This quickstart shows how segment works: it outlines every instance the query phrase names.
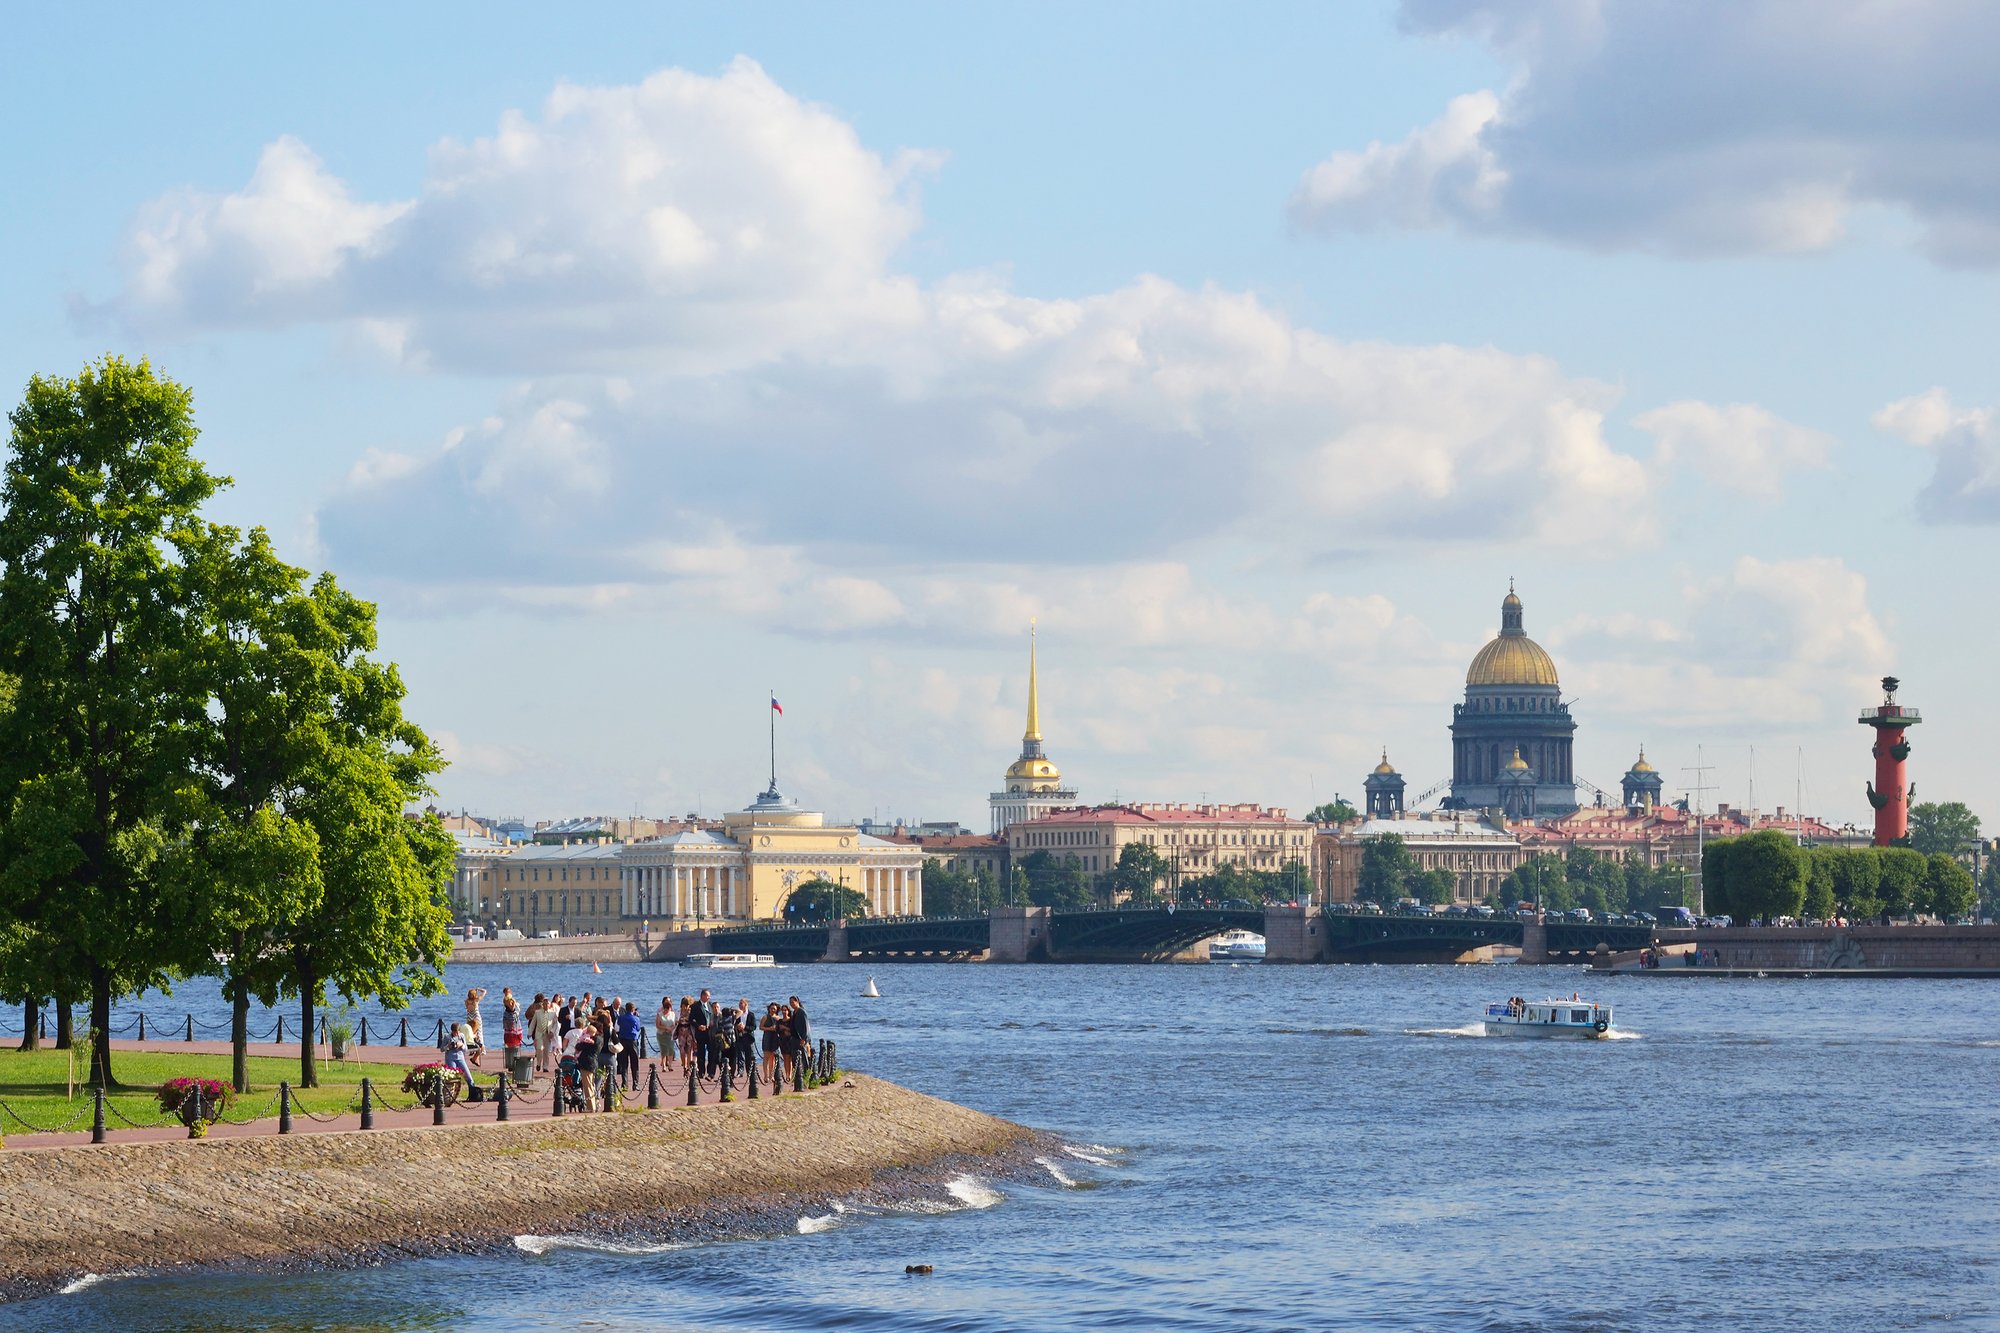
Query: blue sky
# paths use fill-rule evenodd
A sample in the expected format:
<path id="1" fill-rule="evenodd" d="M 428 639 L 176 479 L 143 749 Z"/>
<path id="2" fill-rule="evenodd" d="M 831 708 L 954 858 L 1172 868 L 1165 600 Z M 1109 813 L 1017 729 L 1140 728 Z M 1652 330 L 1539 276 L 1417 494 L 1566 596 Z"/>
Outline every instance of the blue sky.
<path id="1" fill-rule="evenodd" d="M 761 786 L 765 688 L 785 699 L 780 777 L 817 806 L 983 823 L 983 799 L 1018 743 L 1026 620 L 1041 618 L 1047 745 L 1087 799 L 1248 799 L 1299 807 L 1358 786 L 1383 744 L 1419 790 L 1448 775 L 1449 707 L 1512 574 L 1576 704 L 1579 773 L 1611 788 L 1642 742 L 1673 784 L 1701 746 L 1726 800 L 1781 804 L 1863 821 L 1871 678 L 1894 670 L 1934 722 L 1914 737 L 1918 793 L 1996 815 L 1984 584 L 2000 516 L 2000 420 L 1991 328 L 2000 245 L 2000 102 L 1978 64 L 1997 20 L 1983 5 L 1409 2 L 1402 5 L 601 7 L 586 24 L 530 6 L 365 7 L 304 14 L 22 13 L 0 61 L 10 207 L 0 214 L 0 383 L 73 370 L 106 350 L 145 355 L 195 390 L 211 465 L 237 479 L 218 509 L 381 604 L 383 650 L 404 666 L 413 712 L 455 755 L 442 797 L 496 814 L 724 810 Z"/>

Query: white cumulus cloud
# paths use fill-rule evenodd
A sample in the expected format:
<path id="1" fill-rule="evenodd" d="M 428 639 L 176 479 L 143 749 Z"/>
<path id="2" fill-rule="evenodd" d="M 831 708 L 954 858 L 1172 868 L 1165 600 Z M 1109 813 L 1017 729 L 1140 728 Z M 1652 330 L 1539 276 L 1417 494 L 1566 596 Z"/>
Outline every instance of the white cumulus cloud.
<path id="1" fill-rule="evenodd" d="M 1870 204 L 1899 209 L 1918 221 L 1925 250 L 1944 263 L 2000 263 L 2000 106 L 1990 74 L 1990 53 L 2000 45 L 2000 10 L 1982 0 L 1820 0 L 1749 0 L 1692 6 L 1670 0 L 1403 0 L 1401 25 L 1417 35 L 1467 37 L 1485 45 L 1514 72 L 1505 92 L 1482 90 L 1453 99 L 1441 117 L 1398 143 L 1337 151 L 1305 174 L 1292 203 L 1295 222 L 1319 229 L 1448 226 L 1471 232 L 1535 237 L 1597 249 L 1627 248 L 1686 255 L 1801 252 L 1837 243 L 1855 209 Z"/>
<path id="2" fill-rule="evenodd" d="M 1663 467 L 1690 465 L 1715 485 L 1770 499 L 1781 495 L 1786 477 L 1796 470 L 1826 468 L 1833 442 L 1829 435 L 1796 425 L 1755 404 L 1738 403 L 1717 405 L 1698 401 L 1681 401 L 1635 416 L 1633 424 L 1657 437 L 1656 459 Z"/>
<path id="3" fill-rule="evenodd" d="M 1936 460 L 1932 477 L 1917 497 L 1918 513 L 1931 522 L 2000 523 L 2000 413 L 1992 408 L 1958 408 L 1943 389 L 1937 388 L 1888 404 L 1873 416 L 1875 426 L 1930 451 Z"/>

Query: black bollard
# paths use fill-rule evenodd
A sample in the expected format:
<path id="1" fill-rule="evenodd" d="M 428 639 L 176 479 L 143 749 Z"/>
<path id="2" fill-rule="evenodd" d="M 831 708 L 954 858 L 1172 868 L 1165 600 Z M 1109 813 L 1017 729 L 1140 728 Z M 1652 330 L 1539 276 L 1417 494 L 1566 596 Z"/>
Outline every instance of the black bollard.
<path id="1" fill-rule="evenodd" d="M 280 1110 L 278 1128 L 278 1134 L 287 1135 L 293 1132 L 291 1096 L 288 1082 L 281 1081 L 279 1092 Z"/>
<path id="2" fill-rule="evenodd" d="M 374 1126 L 374 1117 L 371 1078 L 364 1076 L 361 1081 L 361 1100 L 360 1113 L 362 1130 L 372 1130 Z"/>
<path id="3" fill-rule="evenodd" d="M 563 1101 L 564 1097 L 564 1088 L 560 1070 L 550 1083 L 551 1117 L 561 1117 L 564 1113 Z"/>
<path id="4" fill-rule="evenodd" d="M 692 1060 L 689 1064 L 687 1091 L 687 1105 L 691 1107 L 696 1106 L 698 1101 L 698 1067 Z"/>
<path id="5" fill-rule="evenodd" d="M 795 1061 L 793 1075 L 794 1079 L 793 1090 L 796 1094 L 804 1091 L 805 1060 L 803 1051 L 800 1059 Z"/>
<path id="6" fill-rule="evenodd" d="M 748 1074 L 748 1099 L 753 1100 L 759 1099 L 758 1066 L 754 1061 L 750 1063 Z"/>
<path id="7" fill-rule="evenodd" d="M 190 1013 L 186 1019 L 185 1040 L 189 1043 L 194 1042 L 194 1022 Z"/>
<path id="8" fill-rule="evenodd" d="M 719 1067 L 719 1101 L 726 1103 L 733 1101 L 732 1088 L 732 1079 L 733 1061 L 726 1061 Z"/>
<path id="9" fill-rule="evenodd" d="M 145 1016 L 142 1010 L 138 1018 L 138 1034 L 137 1039 L 141 1042 L 147 1041 L 146 1035 Z"/>
<path id="10" fill-rule="evenodd" d="M 409 1021 L 407 1016 L 402 1016 L 400 1024 L 400 1033 L 399 1046 L 407 1048 L 409 1044 Z"/>
<path id="11" fill-rule="evenodd" d="M 496 1093 L 496 1120 L 502 1122 L 509 1120 L 508 1099 L 508 1074 L 503 1071 L 497 1076 Z"/>
<path id="12" fill-rule="evenodd" d="M 437 1028 L 435 1042 L 440 1050 L 445 1049 L 445 1021 L 441 1018 L 437 1020 Z"/>
<path id="13" fill-rule="evenodd" d="M 368 1020 L 365 1014 L 360 1017 L 359 1032 L 359 1044 L 365 1046 L 369 1044 Z"/>
<path id="14" fill-rule="evenodd" d="M 40 1039 L 45 1040 L 48 1038 L 47 1018 L 47 1011 L 44 1009 L 39 1011 L 38 1020 L 38 1027 Z"/>
<path id="15" fill-rule="evenodd" d="M 328 1044 L 328 1018 L 322 1013 L 319 1022 L 320 1029 L 319 1034 L 319 1044 Z"/>
<path id="16" fill-rule="evenodd" d="M 100 1084 L 93 1089 L 94 1097 L 93 1120 L 91 1142 L 95 1144 L 103 1144 L 106 1138 L 104 1087 Z"/>
<path id="17" fill-rule="evenodd" d="M 281 1013 L 277 1016 L 276 1023 L 276 1030 L 274 1039 L 277 1044 L 283 1044 L 285 1040 L 284 1030 L 285 1024 L 285 1016 Z"/>
<path id="18" fill-rule="evenodd" d="M 602 1092 L 602 1110 L 607 1113 L 616 1110 L 616 1099 L 618 1088 L 618 1081 L 615 1075 L 604 1080 Z"/>
<path id="19" fill-rule="evenodd" d="M 657 1063 L 649 1064 L 647 1099 L 647 1110 L 657 1110 L 660 1106 L 660 1088 L 659 1075 Z"/>
<path id="20" fill-rule="evenodd" d="M 433 1125 L 440 1126 L 445 1125 L 445 1071 L 439 1071 L 432 1082 Z"/>

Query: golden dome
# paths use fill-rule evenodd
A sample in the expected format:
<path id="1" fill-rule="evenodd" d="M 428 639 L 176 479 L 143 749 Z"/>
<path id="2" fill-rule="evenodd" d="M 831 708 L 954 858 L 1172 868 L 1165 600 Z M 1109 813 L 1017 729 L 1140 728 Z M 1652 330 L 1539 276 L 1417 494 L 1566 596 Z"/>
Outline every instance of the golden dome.
<path id="1" fill-rule="evenodd" d="M 1466 683 L 1473 686 L 1506 686 L 1523 685 L 1555 687 L 1559 684 L 1556 667 L 1548 653 L 1532 640 L 1520 635 L 1503 635 L 1485 645 L 1474 658 L 1467 672 Z"/>
<path id="2" fill-rule="evenodd" d="M 1657 770 L 1646 760 L 1643 746 L 1639 753 L 1639 758 L 1632 767 L 1632 772 L 1639 773 L 1651 773 Z"/>
<path id="3" fill-rule="evenodd" d="M 1557 687 L 1559 683 L 1555 665 L 1549 654 L 1524 633 L 1522 602 L 1511 588 L 1502 604 L 1502 626 L 1499 636 L 1480 649 L 1468 669 L 1466 680 L 1467 686 L 1532 686 Z"/>
<path id="4" fill-rule="evenodd" d="M 1006 771 L 1006 779 L 1011 780 L 1027 780 L 1054 783 L 1060 780 L 1059 770 L 1052 762 L 1043 757 L 1024 757 L 1010 765 Z"/>
<path id="5" fill-rule="evenodd" d="M 1510 762 L 1505 767 L 1508 771 L 1525 771 L 1530 767 L 1521 756 L 1518 744 L 1513 749 L 1513 754 Z"/>
<path id="6" fill-rule="evenodd" d="M 1387 759 L 1386 749 L 1384 749 L 1381 761 L 1373 771 L 1379 775 L 1394 775 L 1396 771 Z"/>

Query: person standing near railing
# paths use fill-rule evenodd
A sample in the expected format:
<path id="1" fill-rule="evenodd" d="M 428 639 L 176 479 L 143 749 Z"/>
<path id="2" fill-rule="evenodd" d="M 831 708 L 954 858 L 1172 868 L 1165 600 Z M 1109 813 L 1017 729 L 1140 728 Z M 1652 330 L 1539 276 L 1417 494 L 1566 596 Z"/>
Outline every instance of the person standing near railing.
<path id="1" fill-rule="evenodd" d="M 677 1017 L 671 996 L 663 996 L 653 1019 L 659 1058 L 670 1069 L 675 1066 L 676 1046 L 675 1033 Z"/>
<path id="2" fill-rule="evenodd" d="M 483 1035 L 483 1025 L 480 1012 L 480 1004 L 487 992 L 485 988 L 468 988 L 464 1003 L 466 1014 L 465 1025 L 467 1046 L 472 1064 L 477 1067 L 484 1048 Z"/>
<path id="3" fill-rule="evenodd" d="M 538 995 L 529 1015 L 529 1032 L 534 1045 L 536 1071 L 542 1073 L 553 1072 L 553 1051 L 557 1035 L 557 1014 L 555 1002 Z"/>
<path id="4" fill-rule="evenodd" d="M 638 1091 L 640 1059 L 639 1051 L 642 1025 L 634 1003 L 626 1002 L 618 1016 L 618 1034 L 620 1046 L 617 1061 L 617 1074 L 628 1091 Z"/>

